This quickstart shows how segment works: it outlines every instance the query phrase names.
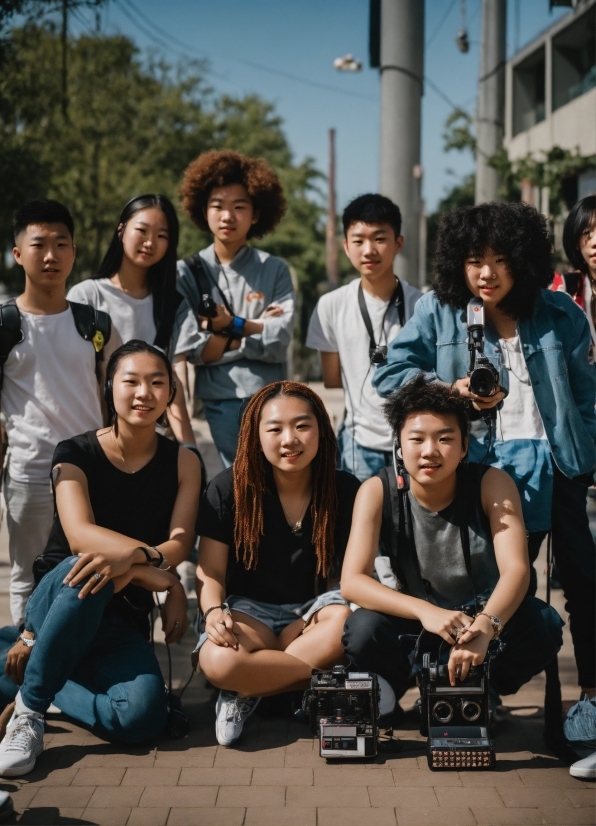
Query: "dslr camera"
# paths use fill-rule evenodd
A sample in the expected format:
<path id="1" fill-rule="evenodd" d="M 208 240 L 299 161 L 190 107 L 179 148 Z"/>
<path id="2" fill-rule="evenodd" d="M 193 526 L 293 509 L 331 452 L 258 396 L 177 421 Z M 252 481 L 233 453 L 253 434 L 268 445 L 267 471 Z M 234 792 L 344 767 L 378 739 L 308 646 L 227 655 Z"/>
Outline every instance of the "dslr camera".
<path id="1" fill-rule="evenodd" d="M 457 682 L 456 686 L 450 686 L 447 665 L 433 660 L 431 653 L 424 653 L 417 679 L 421 695 L 421 733 L 427 735 L 427 758 L 429 767 L 433 770 L 450 769 L 493 769 L 495 762 L 495 753 L 489 734 L 489 694 L 488 661 L 476 667 L 472 666 L 465 679 Z"/>
<path id="2" fill-rule="evenodd" d="M 217 309 L 216 302 L 207 294 L 202 294 L 201 299 L 199 303 L 198 314 L 203 317 L 212 318 L 217 317 Z"/>
<path id="3" fill-rule="evenodd" d="M 379 702 L 379 688 L 376 674 L 365 672 L 352 672 L 344 665 L 335 665 L 331 671 L 313 670 L 310 689 L 304 693 L 302 709 L 310 720 L 312 730 L 319 738 L 320 756 L 329 759 L 375 757 L 377 753 Z"/>
<path id="4" fill-rule="evenodd" d="M 499 374 L 484 353 L 484 307 L 482 299 L 473 297 L 467 304 L 468 347 L 470 358 L 468 374 L 469 380 L 469 391 L 481 397 L 490 397 L 498 388 Z"/>

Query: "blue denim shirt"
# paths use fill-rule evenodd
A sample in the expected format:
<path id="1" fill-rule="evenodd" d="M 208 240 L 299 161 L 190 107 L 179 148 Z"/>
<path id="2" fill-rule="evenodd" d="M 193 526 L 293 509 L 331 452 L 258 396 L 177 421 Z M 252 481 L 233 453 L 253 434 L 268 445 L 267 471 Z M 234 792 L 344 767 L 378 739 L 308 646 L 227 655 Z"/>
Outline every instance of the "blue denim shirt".
<path id="1" fill-rule="evenodd" d="M 592 472 L 596 463 L 596 375 L 593 365 L 589 364 L 590 331 L 586 315 L 565 293 L 543 290 L 538 298 L 531 318 L 518 322 L 519 334 L 538 409 L 544 425 L 553 459 L 560 470 L 569 478 Z M 467 375 L 469 363 L 467 344 L 466 311 L 441 305 L 433 291 L 418 300 L 414 314 L 388 348 L 388 361 L 377 369 L 372 382 L 381 395 L 386 396 L 422 371 L 450 384 Z M 499 372 L 501 387 L 508 388 L 507 374 L 503 368 L 498 333 L 488 322 L 485 329 L 485 353 Z"/>

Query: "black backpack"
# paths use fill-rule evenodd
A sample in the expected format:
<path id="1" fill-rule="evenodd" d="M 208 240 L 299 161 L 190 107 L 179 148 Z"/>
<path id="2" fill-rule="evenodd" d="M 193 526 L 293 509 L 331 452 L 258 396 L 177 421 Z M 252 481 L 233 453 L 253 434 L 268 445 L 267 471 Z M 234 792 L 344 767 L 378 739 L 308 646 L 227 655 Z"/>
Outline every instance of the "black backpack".
<path id="1" fill-rule="evenodd" d="M 72 302 L 68 303 L 72 311 L 77 331 L 84 340 L 91 342 L 95 350 L 96 374 L 99 382 L 100 378 L 100 366 L 103 361 L 105 347 L 111 336 L 111 318 L 107 313 L 97 310 L 89 305 Z M 21 315 L 14 298 L 0 306 L 0 392 L 3 386 L 4 372 L 4 366 L 12 349 L 24 340 L 24 334 L 21 327 Z"/>

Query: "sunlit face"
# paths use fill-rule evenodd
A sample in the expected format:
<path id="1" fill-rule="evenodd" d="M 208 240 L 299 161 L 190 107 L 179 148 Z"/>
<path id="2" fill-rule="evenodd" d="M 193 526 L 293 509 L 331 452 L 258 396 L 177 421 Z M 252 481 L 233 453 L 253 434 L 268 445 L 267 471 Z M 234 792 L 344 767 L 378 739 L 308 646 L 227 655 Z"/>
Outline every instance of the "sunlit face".
<path id="1" fill-rule="evenodd" d="M 467 447 L 454 414 L 440 415 L 432 413 L 417 413 L 411 415 L 406 419 L 400 435 L 401 448 L 404 465 L 411 478 L 423 487 L 430 487 L 440 484 L 454 474 L 461 459 L 465 456 Z"/>
<path id="2" fill-rule="evenodd" d="M 487 249 L 480 255 L 471 255 L 464 260 L 464 272 L 466 284 L 474 296 L 482 298 L 486 307 L 497 306 L 513 288 L 514 282 L 507 259 L 504 255 L 494 253 L 491 249 Z"/>
<path id="3" fill-rule="evenodd" d="M 166 368 L 161 359 L 149 353 L 137 353 L 121 358 L 113 379 L 113 395 L 114 407 L 119 418 L 131 425 L 153 427 L 166 410 L 171 394 L 171 389 Z"/>
<path id="4" fill-rule="evenodd" d="M 273 398 L 263 406 L 259 427 L 259 436 L 262 449 L 266 458 L 274 468 L 290 473 L 304 470 L 315 458 L 319 445 L 319 426 L 311 406 L 306 400 L 297 397 L 289 396 Z"/>
<path id="5" fill-rule="evenodd" d="M 394 230 L 389 224 L 371 225 L 360 222 L 349 225 L 343 244 L 347 256 L 359 274 L 369 280 L 374 280 L 376 276 L 381 276 L 392 270 L 394 258 L 403 246 L 403 236 L 396 237 Z"/>
<path id="6" fill-rule="evenodd" d="M 258 221 L 259 213 L 255 208 L 246 188 L 241 184 L 231 184 L 220 187 L 215 187 L 210 193 L 205 214 L 209 227 L 215 238 L 225 243 L 245 240 L 252 226 Z"/>
<path id="7" fill-rule="evenodd" d="M 169 241 L 169 231 L 167 219 L 162 210 L 156 207 L 151 207 L 135 213 L 128 221 L 124 227 L 119 227 L 122 233 L 121 239 L 123 246 L 124 255 L 129 261 L 138 266 L 148 268 L 161 261 L 167 252 Z"/>
<path id="8" fill-rule="evenodd" d="M 579 240 L 579 250 L 587 265 L 592 279 L 596 280 L 596 214 L 595 212 L 588 227 L 585 228 Z"/>
<path id="9" fill-rule="evenodd" d="M 18 236 L 13 252 L 16 262 L 23 267 L 28 278 L 37 288 L 50 288 L 64 284 L 73 267 L 76 251 L 71 235 L 66 225 L 59 223 L 31 224 Z"/>

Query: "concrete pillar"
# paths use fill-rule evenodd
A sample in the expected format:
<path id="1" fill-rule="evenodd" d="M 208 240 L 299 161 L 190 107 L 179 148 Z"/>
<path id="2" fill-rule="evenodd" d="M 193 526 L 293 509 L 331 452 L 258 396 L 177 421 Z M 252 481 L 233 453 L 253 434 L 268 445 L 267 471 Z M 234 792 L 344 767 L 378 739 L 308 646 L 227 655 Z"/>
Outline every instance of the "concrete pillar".
<path id="1" fill-rule="evenodd" d="M 396 258 L 395 273 L 413 285 L 419 282 L 419 242 L 421 195 L 420 147 L 421 143 L 421 98 L 423 89 L 424 37 L 424 0 L 381 0 L 381 38 L 380 61 L 381 85 L 381 128 L 380 191 L 397 203 L 402 213 L 402 231 L 405 241 L 403 250 Z"/>

